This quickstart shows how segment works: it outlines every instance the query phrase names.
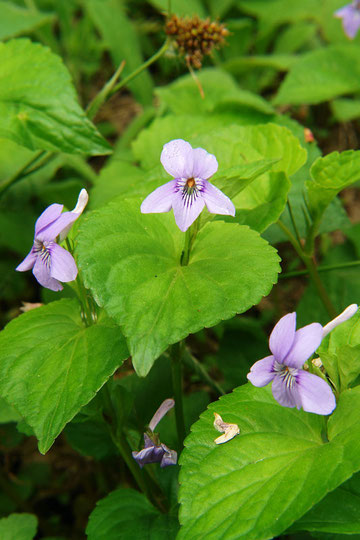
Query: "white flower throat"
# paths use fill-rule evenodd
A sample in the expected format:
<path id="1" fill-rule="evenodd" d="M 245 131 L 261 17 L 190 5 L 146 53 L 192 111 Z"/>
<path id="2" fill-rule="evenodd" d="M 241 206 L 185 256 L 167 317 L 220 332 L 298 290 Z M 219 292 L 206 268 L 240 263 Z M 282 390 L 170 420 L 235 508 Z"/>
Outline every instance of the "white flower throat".
<path id="1" fill-rule="evenodd" d="M 276 361 L 274 363 L 274 368 L 275 373 L 283 379 L 285 384 L 288 388 L 292 388 L 296 382 L 296 376 L 298 372 L 298 369 L 296 368 L 289 367 Z"/>
<path id="2" fill-rule="evenodd" d="M 191 178 L 178 180 L 177 185 L 178 189 L 182 194 L 182 200 L 185 206 L 191 205 L 196 199 L 201 191 L 203 187 L 203 183 L 201 179 L 192 177 Z"/>

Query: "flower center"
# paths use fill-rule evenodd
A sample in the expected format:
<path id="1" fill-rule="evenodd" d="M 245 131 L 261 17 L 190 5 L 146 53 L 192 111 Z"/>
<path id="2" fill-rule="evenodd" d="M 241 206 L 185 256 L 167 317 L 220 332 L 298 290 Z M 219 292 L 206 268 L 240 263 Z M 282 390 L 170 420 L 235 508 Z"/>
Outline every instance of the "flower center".
<path id="1" fill-rule="evenodd" d="M 294 385 L 296 382 L 296 376 L 298 372 L 299 371 L 295 368 L 290 367 L 275 361 L 274 364 L 274 368 L 273 368 L 276 374 L 283 379 L 286 386 L 291 389 Z"/>
<path id="2" fill-rule="evenodd" d="M 47 266 L 50 266 L 50 262 L 51 256 L 50 251 L 46 245 L 41 241 L 39 240 L 35 240 L 34 245 L 34 251 L 41 259 Z"/>
<path id="3" fill-rule="evenodd" d="M 195 179 L 192 177 L 187 180 L 186 185 L 189 188 L 193 188 L 196 184 Z"/>

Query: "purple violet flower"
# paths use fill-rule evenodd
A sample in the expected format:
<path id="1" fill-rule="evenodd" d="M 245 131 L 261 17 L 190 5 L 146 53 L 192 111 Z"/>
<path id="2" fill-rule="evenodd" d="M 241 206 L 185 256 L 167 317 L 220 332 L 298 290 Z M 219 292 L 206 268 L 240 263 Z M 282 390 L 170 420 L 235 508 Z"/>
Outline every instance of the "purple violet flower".
<path id="1" fill-rule="evenodd" d="M 160 463 L 161 468 L 171 465 L 175 465 L 177 462 L 177 452 L 168 448 L 166 445 L 160 442 L 158 436 L 153 432 L 156 426 L 167 412 L 173 407 L 175 403 L 173 399 L 166 399 L 160 406 L 150 421 L 147 433 L 144 433 L 144 449 L 140 450 L 139 452 L 135 451 L 132 452 L 133 457 L 138 463 L 141 468 L 145 465 L 151 463 Z"/>
<path id="2" fill-rule="evenodd" d="M 165 169 L 174 179 L 158 188 L 145 198 L 141 206 L 141 213 L 157 213 L 168 212 L 173 208 L 176 223 L 181 231 L 186 231 L 199 215 L 203 209 L 205 205 L 210 213 L 235 216 L 235 208 L 230 199 L 208 181 L 211 176 L 216 173 L 218 166 L 215 156 L 200 148 L 193 149 L 189 143 L 181 139 L 175 139 L 164 145 L 161 155 L 160 160 Z"/>
<path id="3" fill-rule="evenodd" d="M 360 27 L 360 0 L 354 0 L 352 3 L 348 4 L 334 12 L 334 16 L 338 18 L 342 19 L 343 28 L 345 33 L 350 39 L 354 39 Z"/>
<path id="4" fill-rule="evenodd" d="M 62 290 L 63 287 L 60 282 L 66 282 L 73 281 L 77 275 L 77 268 L 74 260 L 71 254 L 55 242 L 58 236 L 61 242 L 66 236 L 72 225 L 76 221 L 83 211 L 88 201 L 88 195 L 85 189 L 82 189 L 79 195 L 77 204 L 71 212 L 62 212 L 64 205 L 56 204 L 52 204 L 40 215 L 35 224 L 35 231 L 34 242 L 30 252 L 20 264 L 16 268 L 17 271 L 26 271 L 32 269 L 34 276 L 41 285 L 51 290 L 56 291 Z"/>
<path id="5" fill-rule="evenodd" d="M 318 323 L 312 323 L 296 331 L 296 313 L 290 313 L 281 318 L 275 326 L 270 336 L 269 345 L 272 355 L 257 361 L 252 367 L 247 377 L 254 386 L 261 387 L 265 386 L 272 381 L 272 394 L 281 406 L 302 408 L 308 412 L 324 415 L 330 414 L 336 406 L 335 397 L 329 385 L 321 378 L 302 369 L 303 364 L 315 351 L 319 346 L 322 340 L 333 328 L 352 317 L 356 313 L 358 306 L 354 304 L 347 308 L 343 313 L 324 327 Z"/>

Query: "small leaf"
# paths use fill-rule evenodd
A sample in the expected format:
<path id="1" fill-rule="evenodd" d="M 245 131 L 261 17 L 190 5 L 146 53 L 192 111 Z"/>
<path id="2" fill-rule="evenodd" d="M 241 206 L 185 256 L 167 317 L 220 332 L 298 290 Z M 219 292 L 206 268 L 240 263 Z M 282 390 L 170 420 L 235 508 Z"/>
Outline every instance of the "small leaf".
<path id="1" fill-rule="evenodd" d="M 33 429 L 39 441 L 39 450 L 45 454 L 64 427 L 84 405 L 89 402 L 110 376 L 128 355 L 126 345 L 118 327 L 103 314 L 93 326 L 85 327 L 80 316 L 80 308 L 77 301 L 64 299 L 25 313 L 10 322 L 0 334 L 0 393 L 24 418 Z"/>
<path id="2" fill-rule="evenodd" d="M 86 531 L 88 540 L 122 540 L 146 538 L 149 540 L 169 540 L 175 538 L 178 527 L 178 523 L 175 517 L 161 513 L 151 505 L 144 495 L 132 489 L 118 489 L 97 503 L 95 510 L 91 513 Z"/>
<path id="3" fill-rule="evenodd" d="M 87 285 L 93 292 L 98 303 L 103 306 L 123 329 L 128 341 L 135 369 L 139 375 L 145 376 L 155 360 L 168 346 L 205 327 L 209 327 L 248 309 L 269 292 L 277 277 L 279 259 L 275 251 L 254 232 L 246 227 L 230 223 L 215 222 L 207 223 L 198 233 L 188 266 L 180 266 L 180 259 L 184 244 L 184 235 L 177 227 L 172 214 L 155 214 L 141 215 L 140 210 L 140 200 L 118 200 L 88 215 L 79 230 L 77 250 L 80 265 Z"/>
<path id="4" fill-rule="evenodd" d="M 324 47 L 305 54 L 290 70 L 282 84 L 274 101 L 275 104 L 315 104 L 335 98 L 342 95 L 355 92 L 360 89 L 360 69 L 357 60 L 360 53 L 360 49 L 357 45 L 347 44 L 343 45 Z"/>
<path id="5" fill-rule="evenodd" d="M 244 224 L 261 233 L 265 231 L 270 225 L 278 220 L 285 208 L 289 191 L 291 186 L 291 182 L 283 172 L 273 172 L 267 177 L 257 181 L 246 190 L 247 191 L 234 200 L 236 211 L 235 221 L 240 224 Z M 229 221 L 226 217 L 225 221 Z"/>
<path id="6" fill-rule="evenodd" d="M 0 39 L 2 40 L 6 38 L 13 37 L 34 30 L 42 25 L 53 21 L 54 17 L 52 14 L 42 13 L 38 11 L 27 9 L 14 5 L 7 1 L 0 1 L 0 11 L 1 15 L 0 24 Z"/>
<path id="7" fill-rule="evenodd" d="M 234 198 L 254 180 L 259 176 L 269 171 L 278 160 L 274 159 L 270 160 L 260 160 L 247 164 L 240 165 L 221 171 L 222 177 L 217 176 L 214 182 L 218 188 L 222 190 L 230 199 Z"/>
<path id="8" fill-rule="evenodd" d="M 40 149 L 68 153 L 96 155 L 111 153 L 111 148 L 88 119 L 78 103 L 76 94 L 71 82 L 69 73 L 59 57 L 43 46 L 25 39 L 19 39 L 0 44 L 1 63 L 0 72 L 0 136 L 10 139 L 32 150 Z"/>
<path id="9" fill-rule="evenodd" d="M 12 514 L 5 518 L 0 519 L 0 536 L 1 540 L 33 540 L 36 533 L 37 527 L 37 519 L 33 514 Z"/>
<path id="10" fill-rule="evenodd" d="M 360 151 L 349 150 L 341 153 L 333 152 L 322 158 L 318 158 L 312 166 L 310 172 L 312 179 L 306 182 L 308 204 L 314 223 L 315 228 L 320 223 L 324 212 L 328 206 L 341 190 L 351 185 L 360 179 Z"/>

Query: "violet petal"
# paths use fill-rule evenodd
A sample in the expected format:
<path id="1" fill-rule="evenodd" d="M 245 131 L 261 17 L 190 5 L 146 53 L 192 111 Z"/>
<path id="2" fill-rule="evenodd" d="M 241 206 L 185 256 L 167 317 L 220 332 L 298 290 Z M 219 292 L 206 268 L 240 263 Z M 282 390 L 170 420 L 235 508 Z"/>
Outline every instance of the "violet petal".
<path id="1" fill-rule="evenodd" d="M 149 463 L 153 463 L 154 454 L 153 449 L 154 451 L 154 446 L 153 446 L 142 449 L 138 452 L 134 451 L 132 453 L 133 458 L 136 460 L 141 468 L 145 465 Z"/>
<path id="2" fill-rule="evenodd" d="M 330 414 L 335 409 L 336 405 L 335 397 L 329 385 L 320 377 L 303 370 L 300 370 L 296 377 L 297 381 L 297 386 L 300 397 L 302 407 L 305 411 L 315 413 L 315 414 L 326 415 Z"/>
<path id="3" fill-rule="evenodd" d="M 35 237 L 37 237 L 38 233 L 44 228 L 48 226 L 56 220 L 57 220 L 61 213 L 63 209 L 63 205 L 59 204 L 53 204 L 46 208 L 37 220 L 35 224 Z"/>
<path id="4" fill-rule="evenodd" d="M 160 160 L 164 168 L 169 174 L 175 178 L 189 178 L 192 176 L 193 166 L 193 149 L 189 143 L 181 139 L 175 139 L 164 145 L 161 155 Z"/>
<path id="5" fill-rule="evenodd" d="M 256 387 L 262 387 L 268 384 L 274 379 L 275 375 L 273 371 L 274 361 L 274 356 L 268 356 L 258 361 L 251 367 L 250 371 L 247 375 L 248 380 Z"/>
<path id="6" fill-rule="evenodd" d="M 162 403 L 157 410 L 153 416 L 149 424 L 149 430 L 154 431 L 157 425 L 160 421 L 167 413 L 170 409 L 174 407 L 175 401 L 172 399 L 167 399 L 162 402 Z"/>
<path id="7" fill-rule="evenodd" d="M 346 34 L 350 39 L 354 39 L 355 38 L 360 27 L 360 14 L 357 10 L 353 15 L 352 17 L 343 18 L 343 27 Z"/>
<path id="8" fill-rule="evenodd" d="M 37 239 L 42 242 L 49 242 L 54 241 L 61 232 L 65 229 L 72 225 L 78 218 L 80 214 L 76 214 L 71 212 L 64 212 L 53 222 L 46 227 L 41 229 L 36 235 Z"/>
<path id="9" fill-rule="evenodd" d="M 288 353 L 293 343 L 295 338 L 296 322 L 296 313 L 294 312 L 286 315 L 281 318 L 275 326 L 272 331 L 269 340 L 269 347 L 275 358 L 278 362 L 282 363 L 284 359 Z"/>
<path id="10" fill-rule="evenodd" d="M 203 197 L 207 208 L 210 213 L 235 216 L 235 207 L 231 200 L 220 190 L 209 182 L 205 180 L 203 184 Z"/>
<path id="11" fill-rule="evenodd" d="M 174 197 L 173 202 L 173 207 L 175 220 L 177 225 L 181 231 L 185 232 L 196 219 L 198 217 L 205 205 L 203 198 L 199 194 L 190 201 L 186 199 L 183 199 L 181 192 L 177 192 Z"/>
<path id="12" fill-rule="evenodd" d="M 56 279 L 50 276 L 50 269 L 48 265 L 44 262 L 40 256 L 38 256 L 33 269 L 33 273 L 40 285 L 54 291 L 59 291 L 63 289 L 63 287 L 60 282 Z"/>
<path id="13" fill-rule="evenodd" d="M 312 323 L 296 331 L 294 340 L 291 348 L 287 356 L 284 358 L 283 363 L 290 367 L 301 368 L 307 359 L 314 353 L 321 343 L 323 334 L 323 328 L 321 324 L 317 323 Z"/>
<path id="14" fill-rule="evenodd" d="M 48 250 L 50 253 L 51 260 L 50 265 L 50 276 L 62 282 L 67 282 L 75 280 L 78 270 L 74 259 L 70 253 L 56 243 L 52 243 L 48 246 Z"/>
<path id="15" fill-rule="evenodd" d="M 32 269 L 35 263 L 37 258 L 37 254 L 33 252 L 33 248 L 32 248 L 28 255 L 24 258 L 24 259 L 16 268 L 17 271 L 22 271 L 20 272 L 27 271 L 31 269 Z"/>
<path id="16" fill-rule="evenodd" d="M 352 3 L 341 8 L 334 13 L 335 17 L 342 19 L 342 23 L 345 34 L 351 39 L 354 39 L 360 27 L 360 12 Z"/>
<path id="17" fill-rule="evenodd" d="M 292 408 L 297 407 L 299 410 L 301 406 L 301 401 L 297 386 L 295 382 L 292 386 L 289 386 L 283 377 L 277 374 L 274 379 L 272 385 L 272 392 L 275 399 L 279 404 L 283 406 Z"/>
<path id="18" fill-rule="evenodd" d="M 215 156 L 209 153 L 205 150 L 201 148 L 197 148 L 193 150 L 193 166 L 192 175 L 194 178 L 207 179 L 216 173 L 218 169 L 218 163 Z"/>
<path id="19" fill-rule="evenodd" d="M 172 205 L 172 201 L 176 192 L 176 180 L 172 180 L 159 187 L 149 194 L 142 203 L 140 208 L 142 213 L 156 213 L 167 212 L 171 210 Z"/>
<path id="20" fill-rule="evenodd" d="M 164 452 L 160 463 L 160 467 L 163 468 L 167 466 L 174 465 L 178 464 L 177 463 L 177 452 L 168 448 L 165 444 L 162 444 L 161 446 Z"/>

